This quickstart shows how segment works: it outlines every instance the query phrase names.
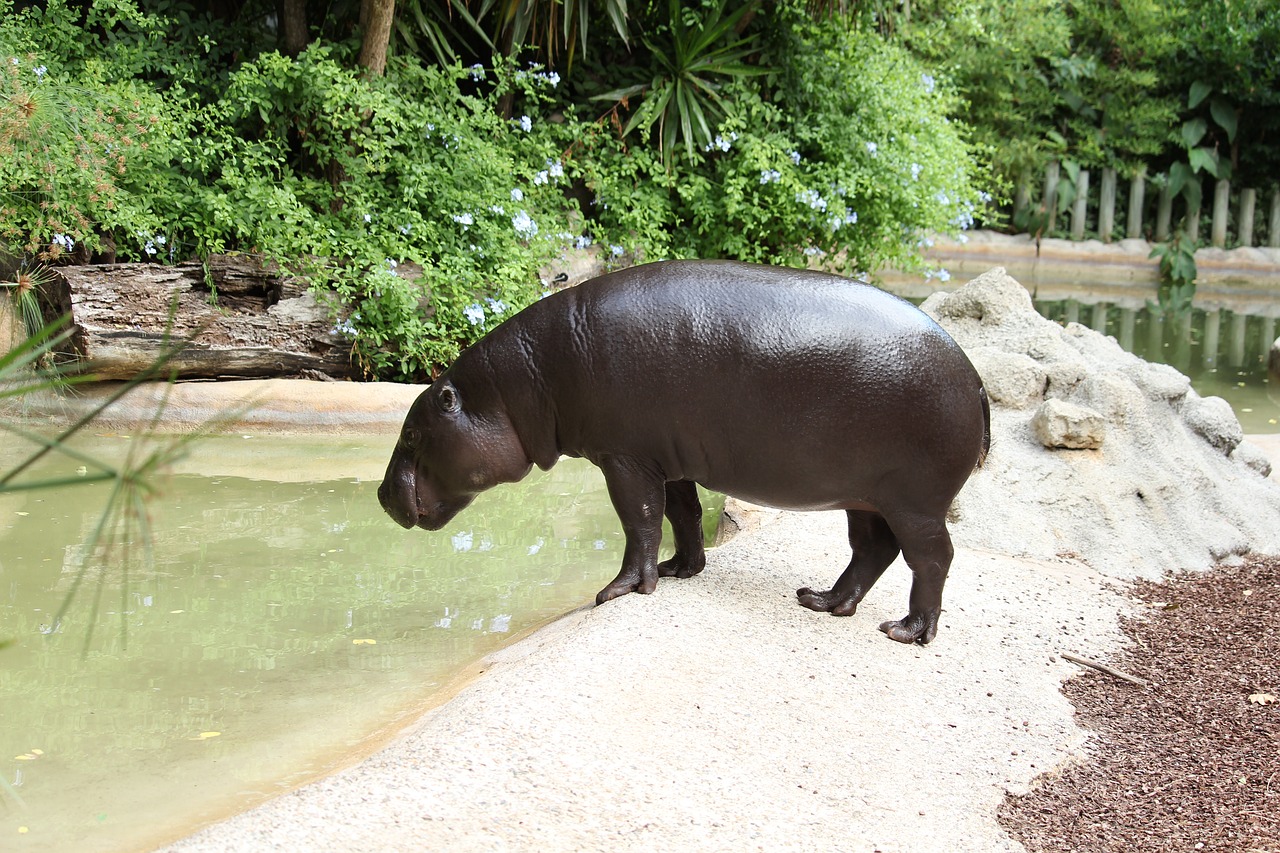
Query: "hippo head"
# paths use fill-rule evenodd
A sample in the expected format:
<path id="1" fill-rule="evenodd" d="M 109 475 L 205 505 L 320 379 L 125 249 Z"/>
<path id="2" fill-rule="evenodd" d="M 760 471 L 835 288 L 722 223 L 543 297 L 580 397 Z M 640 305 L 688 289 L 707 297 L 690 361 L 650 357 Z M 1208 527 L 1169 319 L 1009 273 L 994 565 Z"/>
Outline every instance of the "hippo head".
<path id="1" fill-rule="evenodd" d="M 510 420 L 500 403 L 466 400 L 448 377 L 442 377 L 419 396 L 407 415 L 378 495 L 382 508 L 404 528 L 420 527 L 432 531 L 442 527 L 473 500 L 476 494 L 502 482 L 513 482 L 525 477 L 532 465 Z"/>

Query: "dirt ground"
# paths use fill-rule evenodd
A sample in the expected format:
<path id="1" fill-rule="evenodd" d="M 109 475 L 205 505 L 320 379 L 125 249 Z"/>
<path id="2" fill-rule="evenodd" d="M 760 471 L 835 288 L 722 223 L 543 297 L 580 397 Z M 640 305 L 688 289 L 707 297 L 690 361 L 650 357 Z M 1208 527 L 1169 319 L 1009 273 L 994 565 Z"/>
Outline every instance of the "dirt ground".
<path id="1" fill-rule="evenodd" d="M 1129 643 L 1113 667 L 1149 682 L 1144 688 L 1092 670 L 1068 681 L 1063 690 L 1076 706 L 1077 720 L 1091 735 L 1087 762 L 1074 764 L 1035 786 L 1026 796 L 1008 796 L 1000 811 L 1001 823 L 1014 838 L 1036 853 L 1151 850 L 1192 850 L 1256 852 L 1280 850 L 1280 559 L 1256 558 L 1237 566 L 1177 576 L 1163 583 L 1139 581 L 1132 590 L 1142 605 L 1139 617 L 1122 620 Z"/>

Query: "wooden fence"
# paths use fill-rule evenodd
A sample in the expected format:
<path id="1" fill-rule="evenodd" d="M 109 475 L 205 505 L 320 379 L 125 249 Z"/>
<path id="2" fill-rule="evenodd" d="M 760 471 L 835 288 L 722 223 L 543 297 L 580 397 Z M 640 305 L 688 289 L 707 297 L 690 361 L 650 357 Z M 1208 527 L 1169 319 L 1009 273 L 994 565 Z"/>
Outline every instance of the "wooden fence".
<path id="1" fill-rule="evenodd" d="M 1076 182 L 1076 196 L 1069 210 L 1069 237 L 1075 241 L 1093 237 L 1107 243 L 1118 237 L 1149 240 L 1159 243 L 1169 240 L 1179 222 L 1188 239 L 1200 243 L 1202 204 L 1189 209 L 1182 195 L 1175 199 L 1164 181 L 1156 192 L 1148 194 L 1150 182 L 1144 170 L 1132 176 L 1128 183 L 1126 214 L 1122 230 L 1116 216 L 1119 191 L 1117 171 L 1112 168 L 1101 169 L 1100 187 L 1092 191 L 1090 170 L 1080 170 Z M 1251 186 L 1233 193 L 1230 180 L 1216 180 L 1211 194 L 1202 194 L 1203 199 L 1211 199 L 1210 237 L 1209 244 L 1219 248 L 1262 245 L 1280 248 L 1280 186 L 1269 187 L 1269 211 L 1264 228 L 1259 229 L 1259 190 Z M 1044 235 L 1052 234 L 1057 226 L 1058 190 L 1062 179 L 1060 163 L 1054 161 L 1047 165 L 1040 202 L 1048 223 L 1042 222 Z M 1024 185 L 1018 188 L 1014 203 L 1015 216 L 1031 203 L 1031 187 Z M 1177 224 L 1173 218 L 1176 206 L 1180 217 Z"/>

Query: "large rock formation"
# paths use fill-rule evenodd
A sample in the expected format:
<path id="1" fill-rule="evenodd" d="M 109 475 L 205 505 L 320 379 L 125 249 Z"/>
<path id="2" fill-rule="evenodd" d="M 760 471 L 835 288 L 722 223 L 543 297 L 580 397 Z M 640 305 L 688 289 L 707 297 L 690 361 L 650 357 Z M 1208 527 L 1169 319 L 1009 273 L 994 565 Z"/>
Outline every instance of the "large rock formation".
<path id="1" fill-rule="evenodd" d="M 972 477 L 953 508 L 957 544 L 1038 558 L 1074 557 L 1113 577 L 1157 577 L 1167 570 L 1202 568 L 1248 551 L 1280 552 L 1280 485 L 1267 479 L 1269 468 L 1263 454 L 1243 440 L 1240 425 L 1225 400 L 1200 397 L 1175 368 L 1147 362 L 1123 350 L 1114 340 L 1076 323 L 1063 327 L 1038 315 L 1025 288 L 997 267 L 952 293 L 934 293 L 923 305 L 964 347 L 986 382 L 993 404 L 993 445 L 985 467 Z"/>

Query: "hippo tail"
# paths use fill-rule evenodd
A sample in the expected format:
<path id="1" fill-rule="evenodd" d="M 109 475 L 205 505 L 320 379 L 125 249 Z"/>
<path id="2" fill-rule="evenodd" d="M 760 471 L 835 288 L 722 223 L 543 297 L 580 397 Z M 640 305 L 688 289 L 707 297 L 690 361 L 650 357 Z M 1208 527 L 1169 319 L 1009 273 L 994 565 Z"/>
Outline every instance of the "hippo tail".
<path id="1" fill-rule="evenodd" d="M 979 393 L 984 421 L 982 444 L 975 468 L 982 468 L 990 449 L 991 437 L 990 414 L 990 405 L 988 395 L 984 387 L 980 387 Z"/>

